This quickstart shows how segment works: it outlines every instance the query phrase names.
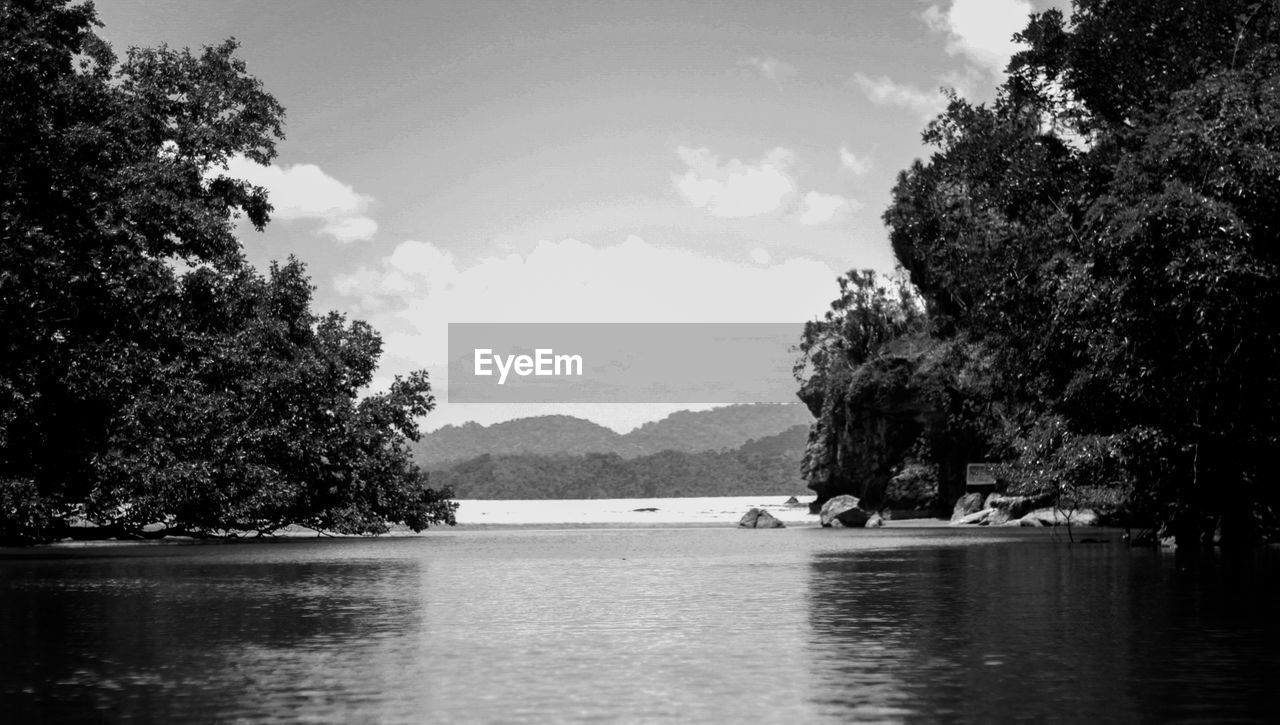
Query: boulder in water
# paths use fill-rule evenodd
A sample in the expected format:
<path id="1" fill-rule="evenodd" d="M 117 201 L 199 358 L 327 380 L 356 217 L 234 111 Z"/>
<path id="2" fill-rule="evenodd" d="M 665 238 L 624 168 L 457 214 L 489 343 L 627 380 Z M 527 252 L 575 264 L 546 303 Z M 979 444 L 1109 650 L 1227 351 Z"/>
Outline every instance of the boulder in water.
<path id="1" fill-rule="evenodd" d="M 781 521 L 766 511 L 762 511 L 757 519 L 755 528 L 784 528 L 785 524 Z"/>
<path id="2" fill-rule="evenodd" d="M 971 493 L 963 495 L 956 501 L 951 518 L 951 522 L 955 523 L 966 516 L 977 512 L 983 510 L 984 495 L 981 493 Z"/>
<path id="3" fill-rule="evenodd" d="M 828 500 L 823 506 L 820 512 L 820 522 L 823 527 L 843 527 L 858 528 L 866 526 L 871 514 L 859 507 L 860 499 L 850 495 L 841 495 Z"/>
<path id="4" fill-rule="evenodd" d="M 1068 522 L 1068 518 L 1065 512 L 1052 508 L 1041 508 L 1027 513 L 1022 519 L 1034 519 L 1044 526 L 1065 526 Z M 1071 526 L 1096 526 L 1098 522 L 1098 516 L 1094 511 L 1086 509 L 1079 509 L 1070 514 L 1070 522 Z"/>
<path id="5" fill-rule="evenodd" d="M 984 509 L 964 516 L 959 519 L 953 519 L 951 525 L 987 525 L 991 516 L 995 513 L 995 509 Z"/>
<path id="6" fill-rule="evenodd" d="M 986 523 L 990 525 L 1001 525 L 1009 521 L 1016 520 L 1021 518 L 1035 509 L 1036 501 L 1030 497 L 1022 496 L 1010 496 L 999 494 L 991 494 L 986 499 L 985 508 L 990 509 L 994 512 Z"/>
<path id="7" fill-rule="evenodd" d="M 758 508 L 752 508 L 741 518 L 738 524 L 739 528 L 785 528 L 785 524 L 781 521 L 766 511 Z"/>
<path id="8" fill-rule="evenodd" d="M 879 514 L 873 514 L 867 521 L 864 528 L 876 528 L 884 526 L 884 518 Z"/>

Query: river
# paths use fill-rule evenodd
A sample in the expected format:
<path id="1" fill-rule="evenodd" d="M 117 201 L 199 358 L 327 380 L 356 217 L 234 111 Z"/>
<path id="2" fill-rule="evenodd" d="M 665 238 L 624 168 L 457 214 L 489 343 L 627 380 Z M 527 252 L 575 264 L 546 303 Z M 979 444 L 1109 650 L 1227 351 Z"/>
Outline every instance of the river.
<path id="1" fill-rule="evenodd" d="M 1266 550 L 1240 558 L 1128 549 L 1113 531 L 1094 532 L 1104 543 L 1069 545 L 1062 535 L 1043 529 L 894 528 L 837 531 L 804 524 L 776 530 L 740 530 L 724 525 L 465 527 L 383 539 L 293 539 L 260 543 L 68 546 L 0 552 L 0 719 L 15 722 L 135 721 L 460 722 L 1137 722 L 1280 722 L 1280 555 Z"/>

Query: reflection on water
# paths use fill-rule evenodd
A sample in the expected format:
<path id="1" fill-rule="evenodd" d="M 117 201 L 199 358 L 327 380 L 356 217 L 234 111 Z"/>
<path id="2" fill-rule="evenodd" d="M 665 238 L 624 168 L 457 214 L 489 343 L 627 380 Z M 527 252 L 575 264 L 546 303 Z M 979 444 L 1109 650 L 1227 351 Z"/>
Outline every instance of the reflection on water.
<path id="1" fill-rule="evenodd" d="M 829 683 L 821 699 L 828 710 L 851 719 L 885 717 L 907 721 L 1152 722 L 1280 722 L 1280 621 L 1276 552 L 1263 552 L 1242 561 L 1212 555 L 1175 561 L 1173 555 L 1115 547 L 1023 542 L 1017 545 L 912 549 L 890 552 L 835 552 L 816 554 L 810 566 L 813 673 Z"/>
<path id="2" fill-rule="evenodd" d="M 1264 554 L 1249 562 L 1187 561 L 1181 570 L 1171 556 L 1107 545 L 1069 547 L 1040 532 L 681 529 L 450 531 L 417 538 L 194 546 L 123 546 L 0 553 L 0 721 L 296 720 L 333 722 L 760 721 L 1203 721 L 1280 719 L 1273 683 L 1280 682 L 1276 556 Z"/>
<path id="3" fill-rule="evenodd" d="M 0 629 L 5 655 L 0 661 L 0 682 L 15 722 L 135 717 L 150 721 L 180 721 L 202 713 L 221 719 L 251 717 L 266 705 L 300 713 L 327 699 L 342 698 L 353 704 L 375 704 L 381 696 L 380 673 L 367 669 L 369 655 L 384 652 L 383 642 L 418 627 L 417 564 L 411 560 L 346 562 L 314 561 L 297 547 L 289 547 L 301 557 L 266 556 L 242 547 L 191 547 L 142 550 L 134 547 L 72 561 L 47 560 L 4 566 L 0 589 Z M 366 665 L 346 670 L 332 666 L 342 660 Z M 372 664 L 388 665 L 375 656 Z"/>

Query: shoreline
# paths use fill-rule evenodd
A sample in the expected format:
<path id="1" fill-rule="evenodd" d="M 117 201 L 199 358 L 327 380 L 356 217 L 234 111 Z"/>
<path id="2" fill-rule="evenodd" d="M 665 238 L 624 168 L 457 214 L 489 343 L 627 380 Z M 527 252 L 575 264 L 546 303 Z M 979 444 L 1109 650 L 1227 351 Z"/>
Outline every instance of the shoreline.
<path id="1" fill-rule="evenodd" d="M 0 556 L 29 552 L 125 547 L 255 543 L 282 543 L 321 540 L 372 540 L 464 536 L 477 532 L 735 529 L 744 513 L 757 507 L 780 519 L 787 529 L 822 529 L 818 515 L 809 513 L 808 500 L 791 503 L 778 494 L 756 496 L 592 499 L 460 499 L 455 526 L 437 525 L 416 533 L 403 526 L 393 526 L 388 533 L 376 535 L 323 533 L 301 526 L 289 526 L 268 536 L 245 535 L 200 537 L 177 535 L 153 538 L 75 538 L 24 547 L 0 547 Z M 937 530 L 939 534 L 975 530 L 988 530 L 1004 527 L 954 526 L 949 519 L 898 511 L 875 530 L 904 531 Z"/>
<path id="2" fill-rule="evenodd" d="M 421 532 L 395 531 L 379 535 L 315 535 L 312 531 L 281 532 L 273 536 L 205 539 L 178 537 L 159 539 L 124 540 L 118 539 L 59 541 L 25 547 L 0 547 L 0 559 L 37 557 L 51 553 L 125 548 L 147 550 L 172 547 L 283 544 L 324 541 L 337 542 L 426 539 L 488 533 L 626 531 L 699 530 L 745 531 L 821 531 L 825 528 L 814 522 L 775 529 L 745 529 L 719 522 L 583 523 L 533 523 L 461 524 L 454 526 L 434 526 Z M 1010 539 L 1037 540 L 1058 535 L 1065 536 L 1065 531 L 1055 527 L 1030 528 L 1022 527 L 951 526 L 946 519 L 929 518 L 887 522 L 885 526 L 869 529 L 838 527 L 828 528 L 832 536 L 849 536 L 833 532 L 862 532 L 853 536 L 873 538 L 904 532 L 918 533 L 931 530 L 948 538 L 984 535 Z M 1089 527 L 1092 540 L 1104 539 L 1106 543 L 1120 542 L 1123 529 L 1111 527 Z M 1004 534 L 993 534 L 998 531 L 1008 532 Z"/>

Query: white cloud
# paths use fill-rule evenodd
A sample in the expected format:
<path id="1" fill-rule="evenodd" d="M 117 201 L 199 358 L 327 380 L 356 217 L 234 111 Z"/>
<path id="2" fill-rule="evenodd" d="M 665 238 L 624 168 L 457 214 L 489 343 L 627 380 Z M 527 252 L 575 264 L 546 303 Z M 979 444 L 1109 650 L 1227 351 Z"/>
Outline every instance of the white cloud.
<path id="1" fill-rule="evenodd" d="M 335 179 L 313 164 L 277 165 L 264 166 L 238 156 L 228 161 L 227 174 L 267 189 L 273 209 L 272 218 L 279 220 L 317 220 L 323 222 L 319 231 L 343 242 L 371 239 L 377 230 L 377 223 L 365 213 L 372 202 L 372 197 L 355 192 L 352 187 Z"/>
<path id="2" fill-rule="evenodd" d="M 750 217 L 770 213 L 780 208 L 787 199 L 796 193 L 796 184 L 789 171 L 793 158 L 792 152 L 782 148 L 776 148 L 769 152 L 757 164 L 747 164 L 735 158 L 722 166 L 718 158 L 705 148 L 695 149 L 681 146 L 677 150 L 679 157 L 690 168 L 682 175 L 673 175 L 672 180 L 680 194 L 694 207 L 706 209 L 712 216 L 730 218 Z"/>
<path id="3" fill-rule="evenodd" d="M 810 225 L 817 225 L 830 223 L 839 220 L 848 212 L 857 208 L 857 203 L 842 196 L 810 191 L 804 195 L 801 201 L 799 213 L 799 220 L 801 224 Z"/>
<path id="4" fill-rule="evenodd" d="M 772 57 L 751 57 L 739 60 L 739 65 L 751 68 L 762 77 L 773 82 L 780 82 L 796 77 L 796 68 L 790 64 Z"/>
<path id="5" fill-rule="evenodd" d="M 949 54 L 962 56 L 994 76 L 1001 78 L 1011 55 L 1020 47 L 1012 41 L 1012 36 L 1025 28 L 1032 6 L 1027 0 L 951 0 L 949 7 L 932 5 L 924 11 L 923 18 L 931 29 L 947 34 L 946 50 Z"/>
<path id="6" fill-rule="evenodd" d="M 450 252 L 428 242 L 407 241 L 376 263 L 334 278 L 335 291 L 350 300 L 349 310 L 383 332 L 384 357 L 378 374 L 383 385 L 394 374 L 446 364 L 448 322 L 787 322 L 808 320 L 826 307 L 835 294 L 836 271 L 821 262 L 803 258 L 773 259 L 760 248 L 751 254 L 754 262 L 734 262 L 675 248 L 658 246 L 633 236 L 618 245 L 597 247 L 570 239 L 559 242 L 542 241 L 528 254 L 484 258 L 471 266 L 461 264 Z M 437 367 L 432 379 L 440 382 L 441 370 Z"/>
<path id="7" fill-rule="evenodd" d="M 961 57 L 964 63 L 939 77 L 939 85 L 955 89 L 962 96 L 971 98 L 989 91 L 1002 80 L 1011 55 L 1020 48 L 1011 37 L 1025 28 L 1033 8 L 1028 0 L 944 0 L 928 7 L 920 16 L 930 29 L 945 35 L 945 49 L 948 54 Z M 946 107 L 946 99 L 940 92 L 929 92 L 908 84 L 899 83 L 885 76 L 874 78 L 863 73 L 856 73 L 852 80 L 876 105 L 895 106 L 910 109 L 923 118 L 930 119 Z"/>
<path id="8" fill-rule="evenodd" d="M 870 156 L 859 156 L 842 145 L 839 151 L 840 164 L 842 168 L 856 175 L 860 175 L 868 173 L 872 169 L 872 164 Z"/>
<path id="9" fill-rule="evenodd" d="M 326 224 L 321 228 L 321 232 L 334 237 L 343 243 L 371 239 L 377 231 L 378 225 L 373 219 L 362 216 L 356 216 L 337 219 Z"/>
<path id="10" fill-rule="evenodd" d="M 908 109 L 925 118 L 930 118 L 944 109 L 947 101 L 939 90 L 925 91 L 910 85 L 898 83 L 887 77 L 874 78 L 862 73 L 855 73 L 853 80 L 868 98 L 877 105 L 902 107 Z"/>
<path id="11" fill-rule="evenodd" d="M 772 255 L 767 250 L 757 247 L 750 252 L 750 258 L 758 264 L 767 265 L 772 261 Z"/>

